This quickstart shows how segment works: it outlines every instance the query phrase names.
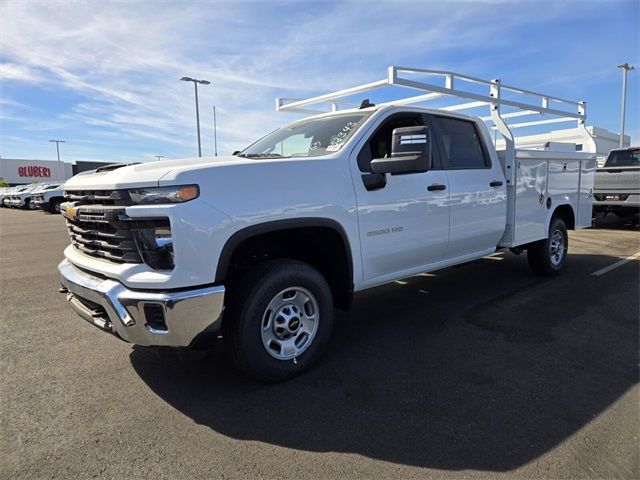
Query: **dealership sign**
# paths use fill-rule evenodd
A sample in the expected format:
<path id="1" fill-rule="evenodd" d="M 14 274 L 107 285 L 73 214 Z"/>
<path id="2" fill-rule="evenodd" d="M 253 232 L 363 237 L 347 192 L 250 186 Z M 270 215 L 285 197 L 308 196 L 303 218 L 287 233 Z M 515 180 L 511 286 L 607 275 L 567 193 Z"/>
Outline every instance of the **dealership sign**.
<path id="1" fill-rule="evenodd" d="M 34 165 L 36 166 L 22 166 L 18 167 L 18 173 L 19 177 L 42 178 L 51 178 L 51 172 L 50 168 L 41 166 Z"/>
<path id="2" fill-rule="evenodd" d="M 73 174 L 72 164 L 61 161 L 59 166 L 57 161 L 29 159 L 16 159 L 0 158 L 0 178 L 11 184 L 26 184 L 34 182 L 54 182 L 69 179 Z"/>

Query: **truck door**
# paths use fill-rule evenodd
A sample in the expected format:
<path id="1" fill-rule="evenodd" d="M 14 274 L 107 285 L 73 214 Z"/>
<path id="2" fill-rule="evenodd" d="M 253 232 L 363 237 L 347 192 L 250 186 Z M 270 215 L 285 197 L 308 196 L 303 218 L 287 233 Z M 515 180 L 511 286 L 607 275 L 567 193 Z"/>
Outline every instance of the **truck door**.
<path id="1" fill-rule="evenodd" d="M 398 175 L 371 174 L 370 163 L 372 159 L 390 155 L 392 133 L 395 128 L 424 125 L 426 118 L 420 113 L 398 113 L 385 117 L 365 140 L 361 141 L 353 151 L 351 165 L 356 196 L 363 266 L 364 283 L 369 285 L 385 281 L 385 277 L 417 267 L 430 265 L 443 259 L 449 236 L 449 193 L 446 172 L 436 169 L 421 173 Z"/>
<path id="2" fill-rule="evenodd" d="M 460 118 L 432 115 L 431 120 L 439 148 L 442 165 L 447 176 L 450 192 L 450 236 L 445 258 L 452 259 L 480 254 L 495 249 L 505 229 L 507 204 L 506 183 L 501 167 L 497 161 L 492 162 L 485 143 L 475 122 Z"/>

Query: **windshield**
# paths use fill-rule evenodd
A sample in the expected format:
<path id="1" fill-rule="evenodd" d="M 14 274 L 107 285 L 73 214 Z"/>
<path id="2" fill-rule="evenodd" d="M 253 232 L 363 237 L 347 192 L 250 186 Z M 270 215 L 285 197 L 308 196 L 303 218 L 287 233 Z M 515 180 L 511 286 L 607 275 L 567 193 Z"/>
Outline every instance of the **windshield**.
<path id="1" fill-rule="evenodd" d="M 263 158 L 316 157 L 328 155 L 340 150 L 351 137 L 371 114 L 371 112 L 363 112 L 328 116 L 296 122 L 279 129 L 267 135 L 250 146 L 239 154 L 239 156 L 251 158 Z"/>
<path id="2" fill-rule="evenodd" d="M 636 167 L 640 166 L 640 148 L 633 148 L 635 149 L 619 150 L 615 150 L 611 151 L 608 157 L 606 162 L 605 167 Z"/>

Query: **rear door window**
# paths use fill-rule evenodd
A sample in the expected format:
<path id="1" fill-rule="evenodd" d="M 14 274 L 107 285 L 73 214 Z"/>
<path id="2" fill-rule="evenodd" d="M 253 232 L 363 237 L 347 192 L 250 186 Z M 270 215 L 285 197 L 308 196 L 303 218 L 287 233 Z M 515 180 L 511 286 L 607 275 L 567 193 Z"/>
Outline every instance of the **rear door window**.
<path id="1" fill-rule="evenodd" d="M 443 168 L 452 170 L 457 169 L 482 169 L 490 167 L 490 162 L 476 126 L 473 122 L 461 119 L 438 116 L 434 115 L 431 118 L 439 145 Z"/>

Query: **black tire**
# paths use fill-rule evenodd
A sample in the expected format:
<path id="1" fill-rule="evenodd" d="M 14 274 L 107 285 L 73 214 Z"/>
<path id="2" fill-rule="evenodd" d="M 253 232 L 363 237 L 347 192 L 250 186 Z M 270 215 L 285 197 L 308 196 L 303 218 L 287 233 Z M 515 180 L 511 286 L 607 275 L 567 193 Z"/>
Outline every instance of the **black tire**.
<path id="1" fill-rule="evenodd" d="M 55 214 L 59 214 L 61 213 L 60 208 L 62 201 L 60 198 L 54 198 L 49 201 L 49 204 L 47 208 L 47 209 L 50 213 Z"/>
<path id="2" fill-rule="evenodd" d="M 229 293 L 229 298 L 223 318 L 223 338 L 226 351 L 234 365 L 249 376 L 264 382 L 277 382 L 296 376 L 310 369 L 320 358 L 327 345 L 332 328 L 333 318 L 333 304 L 331 291 L 324 277 L 315 269 L 308 264 L 291 260 L 273 260 L 259 265 L 238 280 Z M 317 305 L 317 326 L 314 334 L 309 337 L 308 344 L 299 355 L 291 359 L 279 359 L 274 357 L 263 343 L 263 327 L 268 316 L 267 309 L 278 297 L 279 293 L 294 287 L 300 287 L 311 294 Z M 275 330 L 276 319 L 269 321 Z M 299 318 L 298 326 L 304 323 Z"/>
<path id="3" fill-rule="evenodd" d="M 568 237 L 566 223 L 559 217 L 553 217 L 550 224 L 548 238 L 534 243 L 529 246 L 527 252 L 528 263 L 532 271 L 538 275 L 551 276 L 557 275 L 566 262 L 568 246 Z M 558 245 L 556 242 L 561 239 L 562 244 Z"/>

